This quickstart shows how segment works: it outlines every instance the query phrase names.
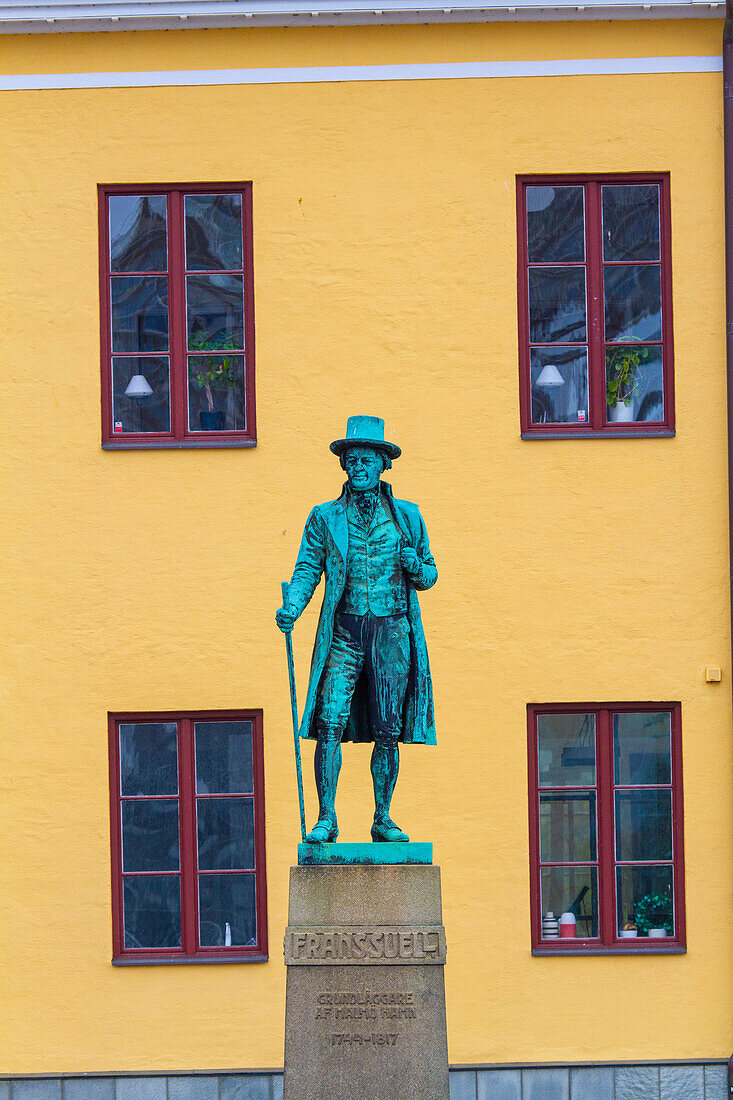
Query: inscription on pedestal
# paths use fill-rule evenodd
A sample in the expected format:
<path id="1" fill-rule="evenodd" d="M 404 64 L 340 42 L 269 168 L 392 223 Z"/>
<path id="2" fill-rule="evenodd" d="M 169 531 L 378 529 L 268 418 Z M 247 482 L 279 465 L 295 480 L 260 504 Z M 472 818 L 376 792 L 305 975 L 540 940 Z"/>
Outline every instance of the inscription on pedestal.
<path id="1" fill-rule="evenodd" d="M 446 960 L 445 932 L 442 926 L 425 926 L 416 927 L 370 927 L 366 926 L 305 929 L 287 927 L 284 941 L 285 965 L 356 964 L 444 964 Z"/>

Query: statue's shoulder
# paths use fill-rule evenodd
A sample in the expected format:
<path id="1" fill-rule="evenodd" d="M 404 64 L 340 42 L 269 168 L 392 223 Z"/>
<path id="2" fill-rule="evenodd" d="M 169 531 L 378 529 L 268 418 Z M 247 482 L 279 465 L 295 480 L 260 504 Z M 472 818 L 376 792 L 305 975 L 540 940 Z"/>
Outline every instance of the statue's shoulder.
<path id="1" fill-rule="evenodd" d="M 334 500 L 325 502 L 314 506 L 311 512 L 311 518 L 316 518 L 325 521 L 339 509 L 343 509 L 344 505 L 343 497 L 342 496 Z"/>
<path id="2" fill-rule="evenodd" d="M 409 501 L 400 499 L 393 496 L 392 499 L 394 506 L 411 519 L 419 522 L 422 518 L 418 505 L 416 503 Z"/>

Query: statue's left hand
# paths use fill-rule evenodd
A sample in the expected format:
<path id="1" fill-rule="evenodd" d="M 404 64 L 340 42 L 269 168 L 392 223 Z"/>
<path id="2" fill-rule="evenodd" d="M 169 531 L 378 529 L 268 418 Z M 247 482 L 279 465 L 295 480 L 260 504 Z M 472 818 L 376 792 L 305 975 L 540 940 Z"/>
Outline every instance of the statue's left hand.
<path id="1" fill-rule="evenodd" d="M 400 554 L 400 559 L 403 569 L 411 575 L 418 575 L 420 567 L 420 560 L 416 551 L 411 547 L 402 547 Z"/>

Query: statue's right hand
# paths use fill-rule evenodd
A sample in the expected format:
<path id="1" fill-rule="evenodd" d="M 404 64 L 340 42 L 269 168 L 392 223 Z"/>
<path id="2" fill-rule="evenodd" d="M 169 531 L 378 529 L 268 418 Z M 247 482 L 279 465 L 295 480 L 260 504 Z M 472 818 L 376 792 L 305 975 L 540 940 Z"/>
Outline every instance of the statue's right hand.
<path id="1" fill-rule="evenodd" d="M 291 605 L 284 605 L 278 609 L 275 616 L 278 627 L 284 633 L 290 633 L 293 629 L 294 623 L 298 617 L 297 612 Z"/>

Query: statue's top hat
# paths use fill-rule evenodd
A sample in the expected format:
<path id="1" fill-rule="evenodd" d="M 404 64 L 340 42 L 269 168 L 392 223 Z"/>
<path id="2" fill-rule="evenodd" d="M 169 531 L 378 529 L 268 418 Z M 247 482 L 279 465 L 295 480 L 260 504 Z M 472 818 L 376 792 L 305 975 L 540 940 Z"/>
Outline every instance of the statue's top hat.
<path id="1" fill-rule="evenodd" d="M 346 437 L 333 441 L 330 445 L 330 450 L 335 454 L 340 455 L 350 447 L 361 446 L 366 446 L 385 452 L 390 458 L 395 459 L 401 455 L 401 448 L 394 444 L 384 440 L 384 420 L 374 416 L 350 416 L 347 422 Z"/>

